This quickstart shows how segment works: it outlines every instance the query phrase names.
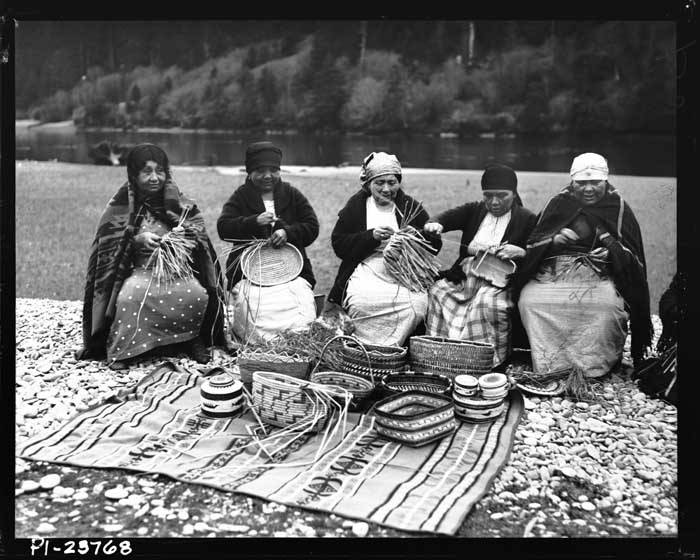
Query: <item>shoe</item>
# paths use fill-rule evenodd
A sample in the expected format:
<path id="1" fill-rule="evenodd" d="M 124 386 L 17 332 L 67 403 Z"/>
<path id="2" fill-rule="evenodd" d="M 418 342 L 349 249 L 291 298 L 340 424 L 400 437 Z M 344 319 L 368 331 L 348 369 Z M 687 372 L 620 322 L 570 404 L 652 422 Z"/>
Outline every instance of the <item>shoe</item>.
<path id="1" fill-rule="evenodd" d="M 204 364 L 208 363 L 211 359 L 211 355 L 208 349 L 204 345 L 200 338 L 198 337 L 189 342 L 189 353 L 192 359 L 193 359 L 199 363 Z"/>
<path id="2" fill-rule="evenodd" d="M 120 361 L 116 360 L 111 363 L 110 363 L 108 367 L 113 370 L 118 371 L 129 369 L 129 365 L 123 361 Z"/>

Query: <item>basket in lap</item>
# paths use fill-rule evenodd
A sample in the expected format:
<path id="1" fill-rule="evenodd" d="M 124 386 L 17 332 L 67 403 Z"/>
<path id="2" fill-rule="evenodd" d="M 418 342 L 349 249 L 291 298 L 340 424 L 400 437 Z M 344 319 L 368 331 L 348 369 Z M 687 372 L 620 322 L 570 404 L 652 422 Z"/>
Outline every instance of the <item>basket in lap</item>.
<path id="1" fill-rule="evenodd" d="M 368 379 L 373 378 L 375 384 L 379 383 L 383 375 L 402 372 L 406 369 L 408 349 L 403 347 L 395 346 L 363 344 L 354 337 L 344 342 L 341 354 L 341 360 L 343 371 Z M 366 360 L 369 356 L 369 364 Z"/>
<path id="2" fill-rule="evenodd" d="M 243 275 L 254 284 L 265 287 L 278 285 L 291 281 L 298 277 L 303 267 L 303 258 L 300 252 L 294 245 L 287 243 L 281 247 L 276 248 L 266 244 L 260 243 L 247 248 L 240 257 L 240 264 Z"/>
<path id="3" fill-rule="evenodd" d="M 340 407 L 335 400 L 343 401 L 350 398 L 347 392 L 339 388 L 321 385 L 305 380 L 274 372 L 257 371 L 253 373 L 252 394 L 253 405 L 256 412 L 263 421 L 277 427 L 292 427 L 317 431 L 324 429 Z"/>
<path id="4" fill-rule="evenodd" d="M 490 372 L 493 366 L 494 348 L 493 344 L 480 342 L 422 335 L 409 338 L 409 360 L 411 369 L 418 373 L 437 373 L 453 378 L 457 375 L 468 374 L 479 376 Z"/>
<path id="5" fill-rule="evenodd" d="M 352 404 L 357 405 L 361 400 L 370 396 L 375 388 L 375 378 L 372 372 L 372 364 L 368 353 L 363 344 L 353 337 L 342 335 L 338 335 L 328 340 L 324 346 L 318 361 L 313 370 L 310 377 L 310 381 L 321 384 L 340 387 L 346 390 L 352 394 Z M 330 344 L 337 340 L 344 340 L 346 339 L 350 340 L 356 343 L 365 356 L 365 366 L 367 373 L 367 377 L 354 374 L 354 373 L 335 371 L 317 371 L 323 362 L 323 357 Z"/>

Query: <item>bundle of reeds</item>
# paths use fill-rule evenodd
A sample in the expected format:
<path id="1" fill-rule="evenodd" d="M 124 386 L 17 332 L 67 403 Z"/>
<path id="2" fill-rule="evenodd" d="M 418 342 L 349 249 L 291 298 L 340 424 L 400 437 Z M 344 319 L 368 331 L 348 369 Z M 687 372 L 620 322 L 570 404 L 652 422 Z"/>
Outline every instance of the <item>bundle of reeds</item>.
<path id="1" fill-rule="evenodd" d="M 184 228 L 177 226 L 162 236 L 157 247 L 150 256 L 146 266 L 152 269 L 152 278 L 158 284 L 164 283 L 168 284 L 179 278 L 192 278 L 194 273 L 192 267 L 193 262 L 192 255 L 193 251 L 196 247 L 196 240 L 186 234 Z"/>
<path id="2" fill-rule="evenodd" d="M 406 225 L 392 235 L 383 251 L 383 259 L 387 272 L 396 282 L 412 291 L 418 292 L 427 290 L 437 279 L 439 271 L 434 249 L 414 227 Z"/>
<path id="3" fill-rule="evenodd" d="M 323 324 L 319 321 L 314 321 L 306 330 L 282 330 L 273 339 L 252 341 L 245 345 L 246 348 L 278 353 L 282 353 L 306 359 L 312 364 L 317 364 L 323 355 L 323 362 L 321 366 L 336 370 L 342 365 L 340 347 L 333 349 L 328 349 L 323 354 L 323 349 L 326 343 L 337 334 L 336 330 Z"/>

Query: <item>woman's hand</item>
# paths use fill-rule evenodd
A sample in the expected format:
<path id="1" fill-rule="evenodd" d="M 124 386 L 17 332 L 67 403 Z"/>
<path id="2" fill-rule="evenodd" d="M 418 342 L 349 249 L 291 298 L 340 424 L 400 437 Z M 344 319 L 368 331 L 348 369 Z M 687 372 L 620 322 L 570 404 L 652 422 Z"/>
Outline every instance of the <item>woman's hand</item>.
<path id="1" fill-rule="evenodd" d="M 515 259 L 524 257 L 526 253 L 524 249 L 515 245 L 511 244 L 505 244 L 497 249 L 495 253 L 496 256 L 502 259 Z"/>
<path id="2" fill-rule="evenodd" d="M 285 230 L 280 228 L 280 229 L 275 230 L 272 234 L 270 238 L 270 242 L 272 246 L 278 248 L 284 245 L 287 241 L 287 234 Z"/>
<path id="3" fill-rule="evenodd" d="M 134 237 L 134 241 L 140 249 L 152 251 L 158 247 L 161 237 L 153 232 L 146 231 L 140 233 Z"/>
<path id="4" fill-rule="evenodd" d="M 265 226 L 273 223 L 276 219 L 273 213 L 269 212 L 263 212 L 257 216 L 256 221 L 259 226 Z"/>
<path id="5" fill-rule="evenodd" d="M 393 236 L 394 230 L 390 227 L 386 226 L 382 226 L 373 229 L 373 236 L 375 240 L 382 241 L 388 239 L 392 234 Z"/>
<path id="6" fill-rule="evenodd" d="M 423 230 L 428 233 L 431 233 L 439 235 L 443 233 L 444 227 L 438 222 L 428 222 L 423 226 Z"/>
<path id="7" fill-rule="evenodd" d="M 562 228 L 558 233 L 554 235 L 553 240 L 554 244 L 557 245 L 562 246 L 571 244 L 579 240 L 579 236 L 572 230 L 568 228 Z"/>

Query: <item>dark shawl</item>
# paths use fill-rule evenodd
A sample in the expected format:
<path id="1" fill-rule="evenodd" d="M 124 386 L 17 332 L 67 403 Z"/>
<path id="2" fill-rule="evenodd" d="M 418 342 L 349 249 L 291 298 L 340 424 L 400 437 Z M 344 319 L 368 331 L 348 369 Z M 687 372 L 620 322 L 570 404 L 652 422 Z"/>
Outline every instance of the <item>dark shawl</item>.
<path id="1" fill-rule="evenodd" d="M 368 230 L 366 224 L 366 200 L 370 195 L 368 191 L 360 190 L 350 197 L 344 208 L 340 210 L 337 221 L 331 236 L 332 246 L 337 256 L 342 260 L 333 286 L 328 296 L 328 301 L 342 305 L 347 283 L 358 264 L 374 252 L 381 243 L 373 237 L 373 229 Z M 428 221 L 429 215 L 419 202 L 405 194 L 403 190 L 398 189 L 395 201 L 396 208 L 395 213 L 398 224 L 402 225 L 402 215 L 414 215 L 408 224 L 419 230 Z M 443 243 L 438 236 L 421 232 L 438 252 Z"/>
<path id="2" fill-rule="evenodd" d="M 465 204 L 439 214 L 434 220 L 443 226 L 443 232 L 462 230 L 460 245 L 459 256 L 450 269 L 441 275 L 452 281 L 456 282 L 466 277 L 460 265 L 463 259 L 468 256 L 468 246 L 472 241 L 488 211 L 483 201 L 478 201 Z M 535 226 L 537 218 L 534 213 L 523 207 L 518 196 L 511 207 L 511 218 L 504 232 L 503 241 L 525 249 L 527 244 L 527 239 Z"/>
<path id="3" fill-rule="evenodd" d="M 639 225 L 632 211 L 612 185 L 608 184 L 607 192 L 598 203 L 588 206 L 583 205 L 572 193 L 570 187 L 566 187 L 549 201 L 539 216 L 537 224 L 528 241 L 527 254 L 520 268 L 516 273 L 516 292 L 538 272 L 542 260 L 552 252 L 553 236 L 573 221 L 579 215 L 583 216 L 593 228 L 599 226 L 609 233 L 615 240 L 608 246 L 611 274 L 616 287 L 629 309 L 632 340 L 632 356 L 635 363 L 643 357 L 644 350 L 651 345 L 653 330 L 650 313 L 650 305 L 643 243 Z"/>
<path id="4" fill-rule="evenodd" d="M 206 233 L 202 216 L 194 202 L 184 197 L 173 180 L 167 180 L 163 188 L 163 200 L 156 205 L 140 199 L 129 182 L 123 184 L 109 202 L 99 221 L 96 234 L 91 247 L 84 294 L 83 317 L 83 348 L 75 354 L 78 359 L 102 359 L 106 354 L 106 342 L 115 313 L 116 300 L 123 283 L 133 271 L 136 248 L 133 241 L 145 214 L 144 207 L 149 209 L 159 218 L 171 227 L 177 224 L 178 218 L 186 211 L 186 218 L 183 225 L 187 234 L 197 241 L 197 246 L 193 253 L 193 268 L 197 279 L 209 294 L 209 302 L 200 333 L 205 343 L 223 345 L 225 341 L 223 326 L 223 310 L 220 303 L 224 299 L 221 290 L 221 275 L 214 249 Z"/>
<path id="5" fill-rule="evenodd" d="M 303 265 L 300 276 L 306 279 L 313 289 L 316 282 L 305 248 L 313 243 L 319 234 L 319 224 L 315 213 L 307 199 L 300 191 L 288 183 L 281 181 L 273 189 L 273 200 L 278 221 L 274 225 L 274 229 L 283 228 L 287 235 L 287 241 L 301 251 L 303 259 Z M 237 189 L 223 206 L 222 212 L 217 221 L 218 236 L 223 240 L 230 239 L 265 239 L 270 237 L 273 228 L 269 226 L 259 226 L 256 221 L 258 215 L 266 211 L 260 193 L 249 178 L 245 183 Z M 229 290 L 243 277 L 236 263 L 241 250 L 234 250 L 228 256 L 226 268 Z"/>

